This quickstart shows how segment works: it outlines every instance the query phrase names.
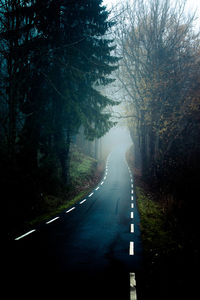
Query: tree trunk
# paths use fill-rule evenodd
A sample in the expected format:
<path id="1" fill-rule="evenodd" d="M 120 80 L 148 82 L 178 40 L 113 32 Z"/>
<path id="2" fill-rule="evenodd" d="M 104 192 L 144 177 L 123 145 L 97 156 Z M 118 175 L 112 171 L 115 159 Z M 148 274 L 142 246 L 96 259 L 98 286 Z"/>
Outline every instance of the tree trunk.
<path id="1" fill-rule="evenodd" d="M 61 169 L 61 173 L 62 181 L 63 185 L 69 185 L 70 183 L 70 147 L 71 142 L 70 135 L 70 130 L 68 129 L 66 138 L 66 142 L 63 142 L 61 148 L 60 150 L 59 148 L 58 158 L 60 162 Z"/>

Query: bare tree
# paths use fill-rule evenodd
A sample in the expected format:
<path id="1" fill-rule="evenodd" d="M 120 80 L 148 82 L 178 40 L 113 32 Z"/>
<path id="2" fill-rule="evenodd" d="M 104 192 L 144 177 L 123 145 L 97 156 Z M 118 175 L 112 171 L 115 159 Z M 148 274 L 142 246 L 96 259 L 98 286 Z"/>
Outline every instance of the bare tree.
<path id="1" fill-rule="evenodd" d="M 137 133 L 138 141 L 137 141 L 141 152 L 143 165 L 143 173 L 156 173 L 156 162 L 165 151 L 167 142 L 169 146 L 173 141 L 174 137 L 184 130 L 186 125 L 182 120 L 180 112 L 182 106 L 186 107 L 185 100 L 190 92 L 196 75 L 195 68 L 198 51 L 197 41 L 199 35 L 193 32 L 192 27 L 196 15 L 189 16 L 185 16 L 184 12 L 186 1 L 179 1 L 174 4 L 168 0 L 136 0 L 132 2 L 126 3 L 123 10 L 124 14 L 119 17 L 115 33 L 118 45 L 118 55 L 123 57 L 117 76 L 119 81 L 126 92 L 128 102 L 127 104 L 129 115 L 133 115 L 131 126 Z M 173 128 L 173 133 L 169 136 L 169 127 Z"/>

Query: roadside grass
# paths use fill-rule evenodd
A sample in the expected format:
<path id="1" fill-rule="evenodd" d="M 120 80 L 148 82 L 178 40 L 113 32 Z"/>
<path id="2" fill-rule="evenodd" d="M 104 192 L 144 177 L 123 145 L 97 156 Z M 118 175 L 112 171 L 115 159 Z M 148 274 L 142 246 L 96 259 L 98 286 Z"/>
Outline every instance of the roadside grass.
<path id="1" fill-rule="evenodd" d="M 143 244 L 144 251 L 144 255 L 150 259 L 150 263 L 156 263 L 154 262 L 160 258 L 158 257 L 168 256 L 172 254 L 176 251 L 177 247 L 177 243 L 173 236 L 172 229 L 169 223 L 168 217 L 166 213 L 163 209 L 161 205 L 153 200 L 152 196 L 149 192 L 145 192 L 143 188 L 136 186 L 136 194 L 138 207 L 140 215 L 141 224 L 140 225 Z"/>
<path id="2" fill-rule="evenodd" d="M 65 189 L 57 195 L 47 194 L 42 195 L 42 200 L 41 198 L 42 206 L 41 213 L 38 213 L 37 216 L 26 222 L 27 227 L 35 225 L 45 221 L 67 209 L 74 205 L 88 194 L 97 185 L 101 178 L 103 173 L 104 167 L 103 163 L 99 163 L 94 159 L 84 154 L 75 146 L 73 146 L 71 151 L 70 172 L 70 186 Z"/>
<path id="3" fill-rule="evenodd" d="M 78 186 L 86 183 L 91 180 L 91 179 L 95 173 L 97 166 L 97 161 L 91 157 L 85 155 L 79 151 L 75 147 L 71 154 L 70 169 L 71 185 L 74 186 Z"/>
<path id="4" fill-rule="evenodd" d="M 185 257 L 181 232 L 176 220 L 171 212 L 167 210 L 154 190 L 143 181 L 139 170 L 134 167 L 134 162 L 131 148 L 126 155 L 129 166 L 134 174 L 134 185 L 136 196 L 136 200 L 140 217 L 140 221 L 141 237 L 143 249 L 143 261 L 139 286 L 138 289 L 138 295 L 141 300 L 147 300 L 152 299 L 157 300 L 180 299 L 184 299 L 184 292 L 183 288 L 186 283 L 184 268 L 188 269 L 185 263 Z"/>
<path id="5" fill-rule="evenodd" d="M 135 186 L 137 203 L 140 216 L 140 222 L 141 236 L 143 247 L 143 263 L 142 280 L 140 284 L 141 288 L 139 292 L 142 300 L 155 299 L 153 300 L 181 299 L 180 292 L 182 290 L 181 286 L 184 286 L 183 256 L 182 246 L 176 238 L 175 229 L 170 221 L 170 217 L 167 212 L 163 208 L 161 203 L 155 201 L 154 194 L 141 184 Z"/>
<path id="6" fill-rule="evenodd" d="M 36 217 L 28 222 L 29 225 L 33 225 L 46 221 L 48 221 L 48 219 L 60 213 L 65 210 L 66 210 L 75 204 L 87 195 L 90 191 L 90 189 L 83 191 L 78 194 L 70 200 L 67 201 L 67 199 L 64 203 L 60 204 L 59 204 L 61 201 L 59 197 L 50 196 L 46 196 L 46 201 L 45 199 L 47 212 Z"/>

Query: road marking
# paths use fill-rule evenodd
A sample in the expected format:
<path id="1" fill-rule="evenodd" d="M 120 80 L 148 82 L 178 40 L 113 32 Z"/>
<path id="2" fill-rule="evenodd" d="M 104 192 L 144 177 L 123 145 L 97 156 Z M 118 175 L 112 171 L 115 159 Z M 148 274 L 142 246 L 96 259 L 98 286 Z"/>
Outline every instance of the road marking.
<path id="1" fill-rule="evenodd" d="M 91 197 L 94 193 L 93 192 L 91 193 L 90 194 L 88 197 Z"/>
<path id="2" fill-rule="evenodd" d="M 106 180 L 106 176 L 105 175 L 104 180 Z"/>
<path id="3" fill-rule="evenodd" d="M 134 208 L 134 203 L 131 203 L 131 208 Z"/>
<path id="4" fill-rule="evenodd" d="M 130 232 L 133 233 L 134 233 L 134 224 L 130 224 Z"/>
<path id="5" fill-rule="evenodd" d="M 131 219 L 135 218 L 134 217 L 134 212 L 131 212 Z"/>
<path id="6" fill-rule="evenodd" d="M 130 242 L 129 251 L 129 255 L 134 255 L 134 242 L 132 241 Z"/>
<path id="7" fill-rule="evenodd" d="M 36 231 L 35 229 L 32 230 L 16 238 L 15 239 L 15 240 L 19 240 L 24 237 Z"/>
<path id="8" fill-rule="evenodd" d="M 131 182 L 133 182 L 133 179 L 131 177 Z"/>
<path id="9" fill-rule="evenodd" d="M 85 202 L 87 200 L 85 199 L 83 200 L 78 204 L 81 204 Z"/>
<path id="10" fill-rule="evenodd" d="M 135 273 L 130 273 L 130 300 L 137 300 L 136 287 Z"/>
<path id="11" fill-rule="evenodd" d="M 95 190 L 97 191 L 100 187 L 97 187 Z"/>
<path id="12" fill-rule="evenodd" d="M 101 184 L 102 186 L 104 183 L 104 181 L 102 181 Z"/>
<path id="13" fill-rule="evenodd" d="M 131 191 L 131 194 L 133 194 L 133 188 Z"/>
<path id="14" fill-rule="evenodd" d="M 45 223 L 48 224 L 49 224 L 54 221 L 58 219 L 60 217 L 55 217 L 55 218 L 50 220 L 47 222 Z"/>
<path id="15" fill-rule="evenodd" d="M 68 213 L 76 208 L 74 207 L 72 207 L 72 208 L 66 211 L 66 213 Z"/>
<path id="16" fill-rule="evenodd" d="M 131 188 L 133 188 L 133 184 L 131 184 Z"/>
<path id="17" fill-rule="evenodd" d="M 131 197 L 131 201 L 135 200 L 134 199 L 132 195 Z"/>

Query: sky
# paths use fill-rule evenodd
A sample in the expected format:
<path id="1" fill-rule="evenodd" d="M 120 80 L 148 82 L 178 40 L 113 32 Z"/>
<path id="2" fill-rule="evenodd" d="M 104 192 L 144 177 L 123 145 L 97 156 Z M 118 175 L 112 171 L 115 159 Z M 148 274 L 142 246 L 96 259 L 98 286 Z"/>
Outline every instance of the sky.
<path id="1" fill-rule="evenodd" d="M 187 0 L 186 10 L 189 12 L 191 12 L 196 9 L 197 9 L 197 14 L 200 19 L 200 1 L 198 0 Z M 121 2 L 125 2 L 121 0 L 103 0 L 103 4 L 107 6 L 109 9 L 114 3 L 114 5 Z M 173 0 L 174 2 L 177 0 Z"/>

